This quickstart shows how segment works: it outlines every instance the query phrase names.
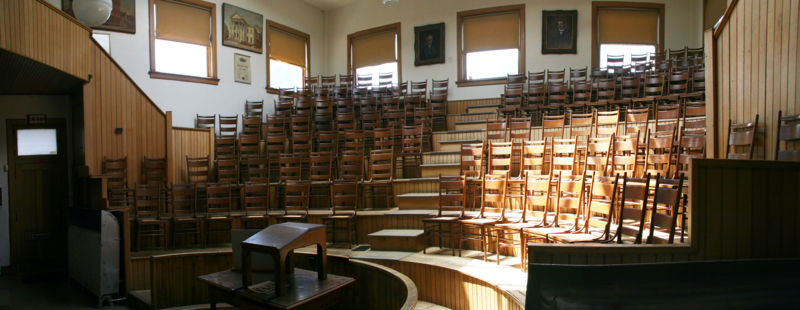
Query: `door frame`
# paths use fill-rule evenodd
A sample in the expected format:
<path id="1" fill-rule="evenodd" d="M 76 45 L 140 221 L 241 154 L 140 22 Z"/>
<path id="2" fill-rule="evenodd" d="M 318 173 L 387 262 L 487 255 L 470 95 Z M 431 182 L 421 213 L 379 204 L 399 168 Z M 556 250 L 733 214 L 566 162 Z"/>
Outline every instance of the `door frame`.
<path id="1" fill-rule="evenodd" d="M 27 119 L 6 119 L 7 151 L 9 171 L 8 175 L 9 192 L 8 203 L 9 217 L 10 258 L 10 266 L 12 269 L 12 273 L 17 273 L 19 265 L 18 259 L 17 228 L 17 211 L 14 204 L 14 195 L 16 188 L 16 158 L 17 141 L 14 135 L 15 129 L 46 128 L 57 128 L 57 148 L 63 149 L 63 162 L 57 162 L 61 165 L 64 165 L 65 175 L 69 180 L 69 147 L 67 122 L 66 118 L 48 118 L 45 124 L 28 124 Z M 30 159 L 35 160 L 41 158 L 40 156 L 31 156 Z"/>

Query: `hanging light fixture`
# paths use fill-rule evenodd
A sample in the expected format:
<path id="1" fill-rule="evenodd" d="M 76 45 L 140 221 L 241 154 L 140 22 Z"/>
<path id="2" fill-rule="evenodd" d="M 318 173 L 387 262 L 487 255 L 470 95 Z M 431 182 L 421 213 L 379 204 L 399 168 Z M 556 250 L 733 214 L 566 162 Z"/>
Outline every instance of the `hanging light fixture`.
<path id="1" fill-rule="evenodd" d="M 113 9 L 112 0 L 75 0 L 72 5 L 73 10 L 77 19 L 87 26 L 92 27 L 101 25 L 107 21 Z"/>
<path id="2" fill-rule="evenodd" d="M 396 5 L 399 1 L 400 0 L 382 0 L 383 4 L 384 4 L 391 7 L 392 6 Z"/>

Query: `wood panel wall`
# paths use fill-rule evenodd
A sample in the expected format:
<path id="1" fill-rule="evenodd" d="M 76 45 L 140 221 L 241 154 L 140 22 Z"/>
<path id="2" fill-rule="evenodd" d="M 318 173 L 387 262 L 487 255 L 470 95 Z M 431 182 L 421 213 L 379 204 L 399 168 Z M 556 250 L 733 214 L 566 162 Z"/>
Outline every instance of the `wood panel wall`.
<path id="1" fill-rule="evenodd" d="M 84 86 L 83 92 L 84 100 L 85 140 L 86 164 L 89 168 L 89 174 L 101 174 L 103 157 L 114 158 L 128 157 L 128 182 L 131 186 L 135 183 L 140 183 L 142 178 L 142 165 L 143 157 L 163 158 L 167 156 L 167 118 L 165 113 L 159 109 L 109 55 L 98 44 L 93 44 L 90 54 L 92 60 L 92 80 Z M 123 133 L 116 133 L 115 128 L 121 128 Z"/>
<path id="2" fill-rule="evenodd" d="M 798 40 L 800 36 L 800 0 L 763 0 L 761 1 L 735 1 L 726 13 L 728 18 L 715 33 L 715 44 L 714 62 L 716 77 L 715 81 L 717 122 L 717 154 L 724 155 L 727 143 L 728 125 L 729 119 L 736 123 L 752 122 L 756 115 L 760 115 L 757 133 L 754 159 L 773 159 L 776 140 L 777 120 L 778 111 L 782 110 L 786 116 L 800 113 L 798 92 L 800 88 L 800 62 L 798 62 Z M 793 142 L 781 148 L 796 149 L 800 148 L 800 143 Z"/>
<path id="3" fill-rule="evenodd" d="M 91 50 L 93 46 L 91 39 L 91 29 L 87 27 L 65 13 L 43 0 L 4 0 L 0 5 L 0 48 L 42 63 L 67 73 L 87 82 L 92 71 Z"/>
<path id="4" fill-rule="evenodd" d="M 660 262 L 773 258 L 800 258 L 800 167 L 800 163 L 717 159 L 694 159 L 691 171 L 689 227 L 689 245 L 645 245 L 641 246 L 615 245 L 568 245 L 538 244 L 529 246 L 529 261 L 537 263 L 568 264 L 599 264 Z"/>
<path id="5" fill-rule="evenodd" d="M 187 156 L 191 158 L 209 157 L 209 169 L 213 172 L 214 140 L 214 135 L 213 128 L 207 128 L 203 129 L 195 128 L 173 127 L 172 132 L 172 156 L 171 160 L 174 168 L 172 183 L 177 184 L 183 184 L 188 183 L 188 179 Z"/>
<path id="6" fill-rule="evenodd" d="M 471 106 L 488 105 L 498 105 L 501 103 L 500 98 L 500 93 L 497 93 L 495 98 L 480 99 L 458 100 L 452 100 L 448 101 L 447 114 L 463 114 L 467 112 L 467 107 Z"/>
<path id="7" fill-rule="evenodd" d="M 499 309 L 520 310 L 524 309 L 523 304 L 508 293 L 495 285 L 458 271 L 446 267 L 403 261 L 377 261 L 376 263 L 389 267 L 408 276 L 417 286 L 420 300 L 426 301 L 452 309 Z"/>

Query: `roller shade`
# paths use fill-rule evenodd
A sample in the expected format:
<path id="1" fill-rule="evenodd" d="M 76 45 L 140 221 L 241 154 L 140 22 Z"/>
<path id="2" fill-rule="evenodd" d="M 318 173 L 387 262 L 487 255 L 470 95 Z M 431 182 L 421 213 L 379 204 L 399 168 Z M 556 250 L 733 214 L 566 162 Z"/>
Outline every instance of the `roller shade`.
<path id="1" fill-rule="evenodd" d="M 519 48 L 520 36 L 520 17 L 519 12 L 513 12 L 467 17 L 463 18 L 462 22 L 463 26 L 463 51 L 468 53 L 473 52 L 514 48 Z"/>
<path id="2" fill-rule="evenodd" d="M 655 10 L 610 9 L 600 9 L 598 12 L 598 38 L 600 44 L 614 43 L 619 44 L 647 44 L 658 45 L 659 19 L 659 12 Z"/>
<path id="3" fill-rule="evenodd" d="M 274 28 L 270 27 L 269 29 L 270 33 L 270 57 L 274 59 L 302 67 L 306 67 L 306 39 Z"/>
<path id="4" fill-rule="evenodd" d="M 372 35 L 355 38 L 352 40 L 353 60 L 353 64 L 354 68 L 359 68 L 378 65 L 397 61 L 395 54 L 395 30 L 383 32 Z"/>
<path id="5" fill-rule="evenodd" d="M 210 17 L 210 9 L 175 2 L 160 0 L 155 0 L 156 24 L 156 39 L 169 40 L 206 46 L 210 46 L 210 30 L 211 26 Z"/>

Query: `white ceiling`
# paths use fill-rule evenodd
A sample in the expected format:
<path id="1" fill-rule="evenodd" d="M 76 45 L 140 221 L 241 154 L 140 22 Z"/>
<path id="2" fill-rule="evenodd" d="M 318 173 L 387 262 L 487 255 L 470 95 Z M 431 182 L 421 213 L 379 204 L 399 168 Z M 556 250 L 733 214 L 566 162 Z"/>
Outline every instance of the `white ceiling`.
<path id="1" fill-rule="evenodd" d="M 359 0 L 302 0 L 305 2 L 324 11 L 329 11 L 337 9 L 354 3 Z"/>

